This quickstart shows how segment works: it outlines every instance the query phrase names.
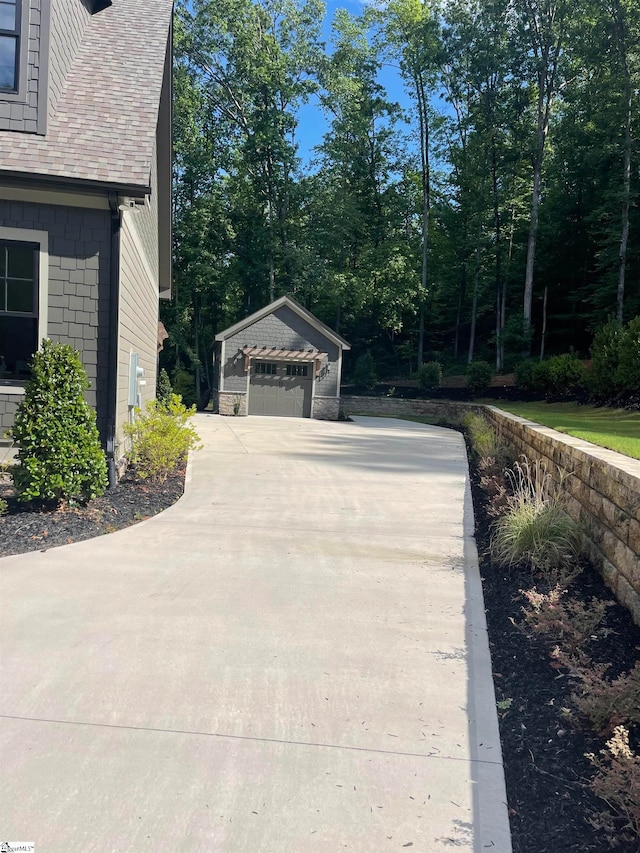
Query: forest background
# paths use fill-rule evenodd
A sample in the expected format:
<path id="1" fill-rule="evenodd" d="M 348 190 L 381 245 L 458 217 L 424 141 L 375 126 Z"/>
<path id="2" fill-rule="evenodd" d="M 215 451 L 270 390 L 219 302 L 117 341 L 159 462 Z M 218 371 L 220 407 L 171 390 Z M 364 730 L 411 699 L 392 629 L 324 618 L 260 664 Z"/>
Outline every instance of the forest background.
<path id="1" fill-rule="evenodd" d="M 640 69 L 640 5 L 634 0 L 379 0 L 351 11 L 335 9 L 329 40 L 323 37 L 326 8 L 322 0 L 194 0 L 176 3 L 174 74 L 174 298 L 162 306 L 162 318 L 170 335 L 160 360 L 186 398 L 205 398 L 214 384 L 212 361 L 215 334 L 283 294 L 290 294 L 353 344 L 348 374 L 360 354 L 371 353 L 379 377 L 411 376 L 423 362 L 438 360 L 449 373 L 463 373 L 468 362 L 486 359 L 500 372 L 510 371 L 524 358 L 571 352 L 587 359 L 595 331 L 612 317 L 622 324 L 640 313 L 640 175 L 638 152 Z M 323 134 L 310 156 L 303 150 L 314 108 Z M 405 94 L 394 101 L 387 81 L 400 78 Z"/>

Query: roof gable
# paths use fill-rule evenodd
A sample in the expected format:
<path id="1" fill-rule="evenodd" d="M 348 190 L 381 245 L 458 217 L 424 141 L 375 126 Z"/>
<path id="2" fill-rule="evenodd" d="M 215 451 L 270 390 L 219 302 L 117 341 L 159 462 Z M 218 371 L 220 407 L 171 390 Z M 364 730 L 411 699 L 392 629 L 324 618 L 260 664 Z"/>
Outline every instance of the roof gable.
<path id="1" fill-rule="evenodd" d="M 54 112 L 49 118 L 46 136 L 0 131 L 0 168 L 6 173 L 84 181 L 138 189 L 148 193 L 166 54 L 170 32 L 173 0 L 113 0 L 111 5 L 100 4 L 103 8 L 89 19 L 73 63 L 68 73 Z"/>
<path id="2" fill-rule="evenodd" d="M 215 336 L 215 341 L 223 341 L 257 322 L 282 307 L 286 306 L 341 349 L 350 350 L 350 344 L 342 337 L 323 323 L 313 314 L 302 306 L 290 296 L 283 296 L 228 328 Z"/>

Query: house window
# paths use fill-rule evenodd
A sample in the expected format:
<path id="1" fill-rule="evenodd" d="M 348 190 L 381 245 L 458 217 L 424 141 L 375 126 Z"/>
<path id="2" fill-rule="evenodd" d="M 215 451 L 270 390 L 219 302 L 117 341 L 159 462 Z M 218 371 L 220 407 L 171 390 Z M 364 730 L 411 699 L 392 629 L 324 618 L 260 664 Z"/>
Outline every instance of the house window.
<path id="1" fill-rule="evenodd" d="M 9 241 L 0 241 L 0 380 L 24 380 L 29 374 L 28 366 L 31 358 L 38 346 L 38 282 L 39 244 Z"/>
<path id="2" fill-rule="evenodd" d="M 304 364 L 286 364 L 286 376 L 296 376 L 307 377 L 308 373 L 308 366 Z"/>
<path id="3" fill-rule="evenodd" d="M 0 92 L 18 92 L 18 69 L 20 30 L 20 7 L 19 0 L 0 0 Z"/>
<path id="4" fill-rule="evenodd" d="M 257 362 L 255 364 L 255 373 L 261 375 L 277 375 L 277 363 Z"/>

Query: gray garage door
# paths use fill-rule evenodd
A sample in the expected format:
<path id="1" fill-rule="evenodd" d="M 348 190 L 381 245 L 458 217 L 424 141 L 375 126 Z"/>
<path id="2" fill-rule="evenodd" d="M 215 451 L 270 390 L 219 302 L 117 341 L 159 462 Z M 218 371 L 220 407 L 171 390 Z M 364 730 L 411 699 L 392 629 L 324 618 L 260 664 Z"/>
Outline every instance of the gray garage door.
<path id="1" fill-rule="evenodd" d="M 297 417 L 310 417 L 311 413 L 312 366 L 308 364 L 289 364 L 277 362 L 266 362 L 254 361 L 251 367 L 248 410 L 248 414 L 261 415 Z"/>

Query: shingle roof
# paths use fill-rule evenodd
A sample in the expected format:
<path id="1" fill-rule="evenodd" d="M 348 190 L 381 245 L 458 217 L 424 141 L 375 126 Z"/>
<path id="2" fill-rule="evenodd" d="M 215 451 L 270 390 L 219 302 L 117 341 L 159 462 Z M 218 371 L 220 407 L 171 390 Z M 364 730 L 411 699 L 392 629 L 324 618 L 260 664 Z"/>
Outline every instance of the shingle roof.
<path id="1" fill-rule="evenodd" d="M 147 189 L 149 184 L 167 41 L 170 25 L 173 0 L 114 0 L 113 5 L 92 16 L 89 21 L 73 65 L 69 72 L 54 115 L 49 117 L 46 137 L 0 130 L 0 170 L 56 178 L 75 179 Z"/>

